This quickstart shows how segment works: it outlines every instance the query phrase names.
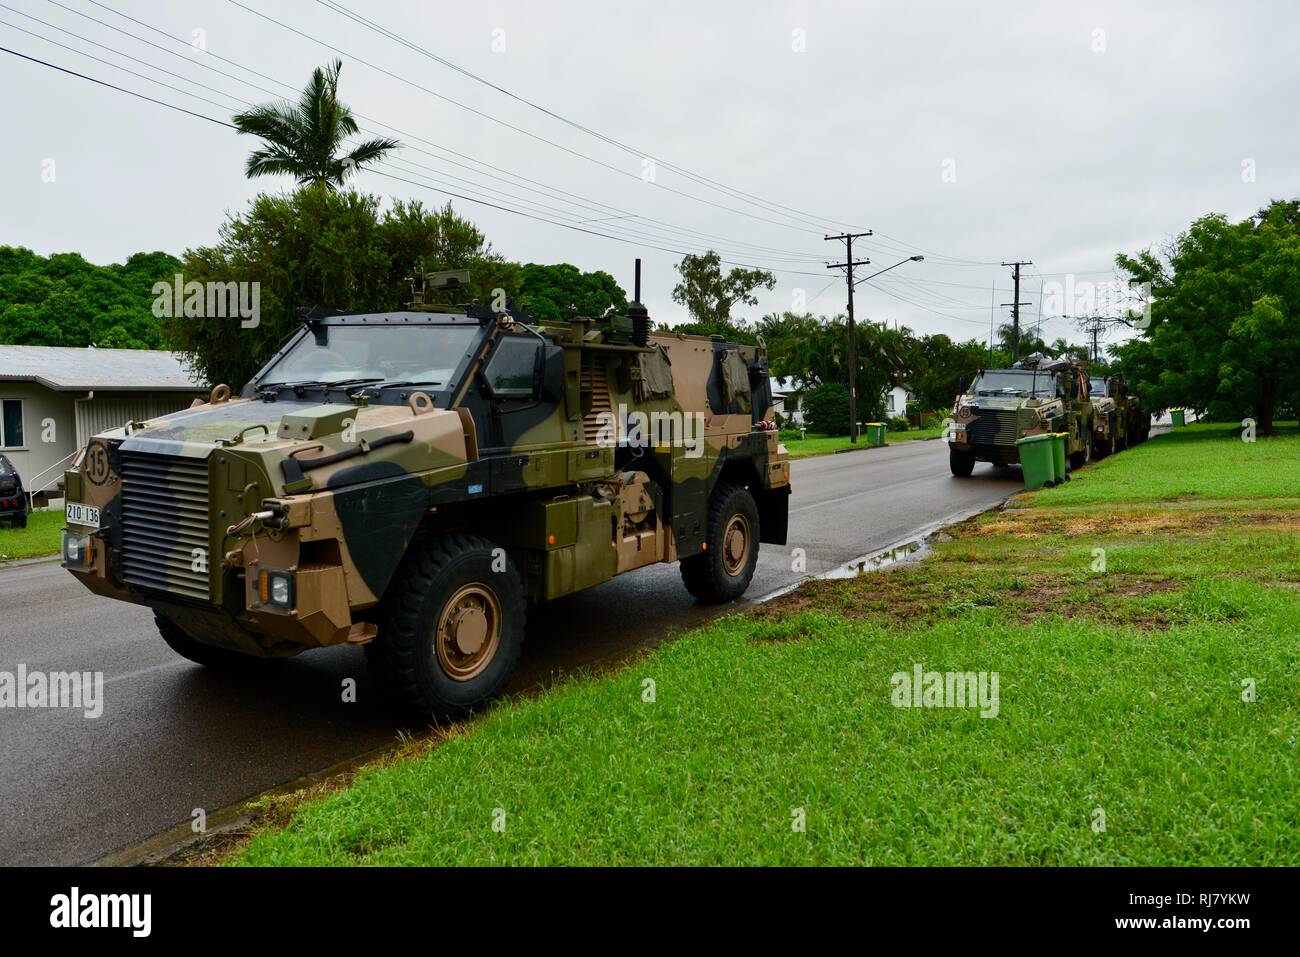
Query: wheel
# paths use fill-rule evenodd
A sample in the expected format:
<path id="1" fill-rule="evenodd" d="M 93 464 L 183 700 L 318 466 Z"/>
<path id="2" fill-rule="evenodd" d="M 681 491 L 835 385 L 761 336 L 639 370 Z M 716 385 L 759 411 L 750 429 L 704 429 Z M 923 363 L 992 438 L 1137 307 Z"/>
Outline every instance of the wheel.
<path id="1" fill-rule="evenodd" d="M 434 717 L 461 717 L 489 701 L 502 691 L 518 660 L 524 640 L 526 609 L 521 576 L 505 552 L 481 537 L 455 533 L 413 546 L 389 591 L 382 613 L 379 635 L 365 649 L 375 681 L 397 709 L 410 718 L 426 721 Z"/>
<path id="2" fill-rule="evenodd" d="M 679 565 L 684 585 L 690 594 L 702 601 L 719 603 L 734 600 L 747 590 L 754 574 L 759 550 L 759 518 L 756 504 L 750 492 L 742 486 L 718 483 L 710 502 L 707 537 L 704 551 L 680 560 Z"/>
<path id="3" fill-rule="evenodd" d="M 972 474 L 976 461 L 976 454 L 974 450 L 961 450 L 950 447 L 950 470 L 953 475 L 959 477 L 968 477 Z"/>
<path id="4" fill-rule="evenodd" d="M 27 527 L 28 521 L 28 517 L 26 513 L 21 513 L 14 516 L 12 523 L 13 527 L 21 529 Z"/>
<path id="5" fill-rule="evenodd" d="M 1094 440 L 1094 445 L 1093 452 L 1095 457 L 1099 459 L 1104 458 L 1114 453 L 1116 449 L 1116 444 L 1115 429 L 1113 425 L 1106 440 Z"/>
<path id="6" fill-rule="evenodd" d="M 155 614 L 155 623 L 164 642 L 176 653 L 186 659 L 213 669 L 226 670 L 243 670 L 270 662 L 275 659 L 260 658 L 205 643 L 194 638 L 176 624 L 161 615 Z"/>
<path id="7" fill-rule="evenodd" d="M 1090 438 L 1084 440 L 1081 444 L 1081 448 L 1069 456 L 1070 465 L 1072 469 L 1078 469 L 1087 465 L 1091 460 L 1092 442 Z"/>

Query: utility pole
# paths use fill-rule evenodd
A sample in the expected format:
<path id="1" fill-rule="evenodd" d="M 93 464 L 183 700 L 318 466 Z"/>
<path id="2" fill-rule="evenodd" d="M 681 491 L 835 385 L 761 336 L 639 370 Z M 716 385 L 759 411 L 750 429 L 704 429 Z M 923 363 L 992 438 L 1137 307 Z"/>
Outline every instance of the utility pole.
<path id="1" fill-rule="evenodd" d="M 1018 318 L 1014 320 L 1014 333 L 1012 363 L 1018 360 L 1021 342 L 1019 331 Z M 1013 315 L 1018 316 L 1018 307 L 1032 305 L 1027 301 L 1023 302 L 1000 303 L 1000 307 L 1013 307 Z"/>
<path id="2" fill-rule="evenodd" d="M 1014 286 L 1013 301 L 1012 305 L 1013 309 L 1012 317 L 1013 321 L 1014 343 L 1014 349 L 1017 354 L 1013 355 L 1013 362 L 1019 359 L 1020 333 L 1019 309 L 1022 304 L 1019 300 L 1020 268 L 1025 265 L 1031 265 L 1033 261 L 1017 261 L 1013 262 L 1002 262 L 1002 266 L 1011 266 Z"/>
<path id="3" fill-rule="evenodd" d="M 856 330 L 854 312 L 854 267 L 869 264 L 869 259 L 857 261 L 853 259 L 852 243 L 854 239 L 873 235 L 871 230 L 862 233 L 848 233 L 823 237 L 827 241 L 844 241 L 846 245 L 846 257 L 843 263 L 826 264 L 828 269 L 845 268 L 848 293 L 847 309 L 849 344 L 848 348 L 850 437 L 851 443 L 856 443 L 858 438 L 857 407 L 857 389 Z"/>

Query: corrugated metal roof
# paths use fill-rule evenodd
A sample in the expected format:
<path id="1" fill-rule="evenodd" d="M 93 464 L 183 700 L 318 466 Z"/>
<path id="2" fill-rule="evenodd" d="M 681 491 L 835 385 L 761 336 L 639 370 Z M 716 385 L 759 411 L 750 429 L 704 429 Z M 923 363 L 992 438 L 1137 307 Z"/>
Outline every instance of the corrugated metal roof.
<path id="1" fill-rule="evenodd" d="M 200 377 L 188 370 L 181 355 L 165 351 L 7 345 L 0 345 L 0 380 L 34 381 L 56 391 L 121 390 L 163 391 L 167 390 L 198 391 L 204 387 Z"/>

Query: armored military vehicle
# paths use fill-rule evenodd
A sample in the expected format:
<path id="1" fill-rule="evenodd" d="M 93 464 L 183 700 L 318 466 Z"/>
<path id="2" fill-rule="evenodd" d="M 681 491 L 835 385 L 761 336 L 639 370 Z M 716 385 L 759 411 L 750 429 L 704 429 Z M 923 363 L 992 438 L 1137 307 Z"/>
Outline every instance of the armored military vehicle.
<path id="1" fill-rule="evenodd" d="M 740 597 L 752 580 L 760 542 L 785 544 L 790 464 L 775 427 L 765 349 L 708 338 L 653 331 L 646 309 L 634 302 L 626 316 L 540 324 L 515 308 L 424 306 L 419 295 L 410 309 L 378 315 L 315 311 L 237 397 L 222 385 L 192 409 L 94 436 L 66 478 L 67 514 L 62 563 L 93 592 L 153 608 L 163 640 L 185 658 L 209 665 L 227 665 L 335 645 L 363 644 L 380 686 L 412 718 L 464 714 L 499 693 L 521 653 L 527 603 L 554 599 L 655 563 L 678 562 L 686 590 L 704 602 L 723 602 Z"/>
<path id="2" fill-rule="evenodd" d="M 1117 374 L 1109 377 L 1093 376 L 1089 378 L 1091 399 L 1094 410 L 1093 426 L 1094 452 L 1099 458 L 1142 442 L 1149 432 L 1149 415 L 1142 409 L 1139 397 L 1130 393 L 1127 382 Z"/>
<path id="3" fill-rule="evenodd" d="M 951 474 L 961 477 L 970 476 L 977 460 L 1004 467 L 1020 462 L 1016 441 L 1027 436 L 1052 432 L 1066 432 L 1066 451 L 1071 467 L 1080 468 L 1091 460 L 1092 409 L 1083 362 L 1068 357 L 1055 360 L 1027 360 L 1009 369 L 983 369 L 955 400 L 948 436 Z"/>

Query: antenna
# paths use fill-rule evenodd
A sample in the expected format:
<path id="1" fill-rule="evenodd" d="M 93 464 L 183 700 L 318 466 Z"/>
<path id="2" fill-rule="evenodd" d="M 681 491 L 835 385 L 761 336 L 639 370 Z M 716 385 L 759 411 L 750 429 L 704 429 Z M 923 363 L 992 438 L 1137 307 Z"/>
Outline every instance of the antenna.
<path id="1" fill-rule="evenodd" d="M 635 262 L 634 297 L 634 301 L 640 302 L 641 298 L 641 259 L 636 257 Z"/>

